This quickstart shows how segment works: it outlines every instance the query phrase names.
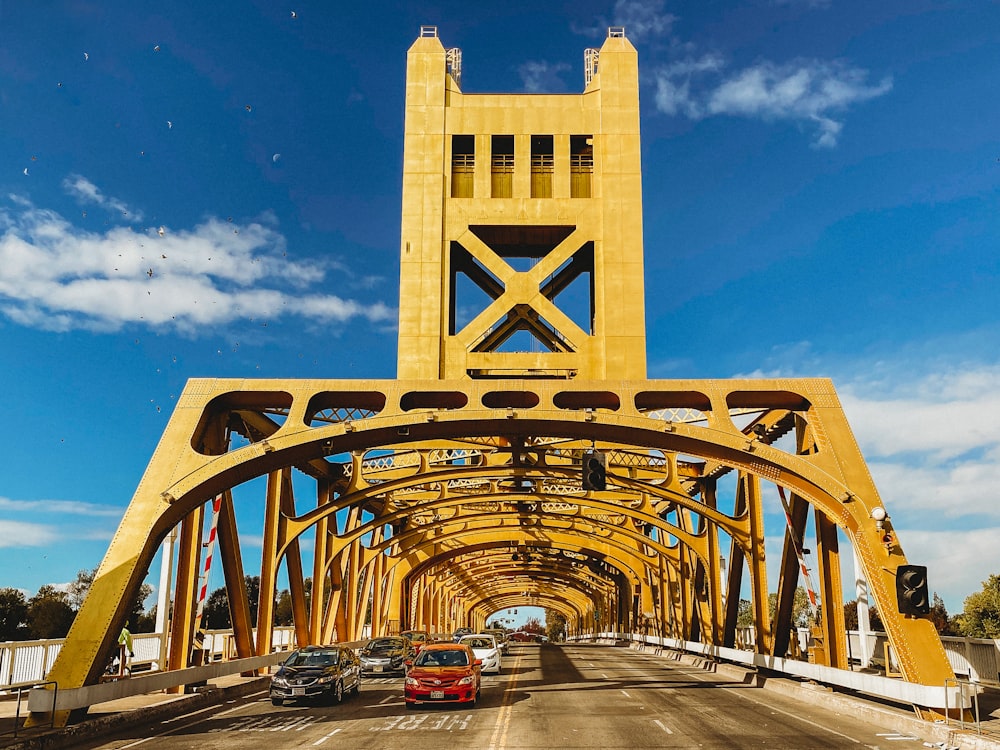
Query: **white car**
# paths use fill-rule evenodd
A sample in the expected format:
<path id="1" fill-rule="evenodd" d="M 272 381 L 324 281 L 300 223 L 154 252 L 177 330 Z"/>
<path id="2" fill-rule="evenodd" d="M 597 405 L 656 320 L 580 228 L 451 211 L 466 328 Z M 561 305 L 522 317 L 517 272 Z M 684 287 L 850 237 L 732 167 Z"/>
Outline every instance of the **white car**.
<path id="1" fill-rule="evenodd" d="M 481 668 L 483 673 L 490 672 L 501 674 L 501 652 L 493 635 L 480 633 L 463 636 L 458 643 L 469 646 L 473 651 L 477 660 L 482 660 Z"/>

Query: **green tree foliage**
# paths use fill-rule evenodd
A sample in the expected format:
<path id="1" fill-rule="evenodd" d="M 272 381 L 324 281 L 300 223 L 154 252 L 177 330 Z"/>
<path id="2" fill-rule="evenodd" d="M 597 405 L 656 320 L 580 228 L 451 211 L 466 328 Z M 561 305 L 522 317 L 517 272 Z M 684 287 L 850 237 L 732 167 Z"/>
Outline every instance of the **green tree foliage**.
<path id="1" fill-rule="evenodd" d="M 804 587 L 796 587 L 793 600 L 792 621 L 792 627 L 805 627 L 809 625 L 812 616 L 807 592 Z M 737 616 L 737 627 L 752 627 L 754 623 L 754 613 L 751 601 L 742 598 L 738 603 Z M 777 603 L 777 593 L 771 593 L 768 598 L 769 614 L 772 621 L 775 615 Z"/>
<path id="2" fill-rule="evenodd" d="M 287 626 L 293 624 L 293 614 L 291 594 L 288 590 L 282 590 L 277 595 L 274 613 L 274 623 L 278 626 Z"/>
<path id="3" fill-rule="evenodd" d="M 229 606 L 228 593 L 223 586 L 210 593 L 206 600 L 203 612 L 202 625 L 204 629 L 226 629 L 231 627 L 231 618 Z M 251 623 L 256 623 L 260 591 L 260 576 L 246 576 L 244 580 L 249 604 Z M 286 590 L 276 596 L 275 609 L 275 625 L 291 624 L 291 603 L 290 596 Z M 287 599 L 287 622 L 282 622 L 282 603 L 283 599 Z"/>
<path id="4" fill-rule="evenodd" d="M 555 610 L 546 608 L 545 612 L 546 620 L 546 634 L 549 640 L 553 642 L 561 641 L 565 638 L 566 630 L 566 620 L 564 616 Z"/>
<path id="5" fill-rule="evenodd" d="M 210 593 L 205 602 L 202 617 L 202 628 L 208 630 L 226 629 L 231 627 L 231 622 L 227 590 L 223 588 L 219 588 Z"/>
<path id="6" fill-rule="evenodd" d="M 6 641 L 21 640 L 27 637 L 27 624 L 28 606 L 26 598 L 20 590 L 8 587 L 0 589 L 0 641 Z"/>
<path id="7" fill-rule="evenodd" d="M 65 637 L 69 630 L 75 616 L 75 612 L 69 602 L 69 597 L 65 592 L 59 591 L 52 586 L 48 585 L 41 587 L 34 597 L 27 602 L 27 620 L 30 639 L 48 639 Z"/>
<path id="8" fill-rule="evenodd" d="M 130 608 L 127 618 L 127 624 L 131 632 L 152 632 L 156 621 L 145 613 L 144 604 L 146 599 L 152 594 L 153 589 L 149 584 L 143 583 Z M 74 612 L 80 609 L 89 592 L 97 573 L 97 567 L 89 570 L 79 570 L 76 579 L 68 585 L 67 590 L 68 601 Z"/>
<path id="9" fill-rule="evenodd" d="M 737 627 L 751 627 L 754 623 L 753 607 L 750 601 L 745 599 L 740 599 L 738 603 L 737 616 Z"/>
<path id="10" fill-rule="evenodd" d="M 956 618 L 959 629 L 962 635 L 969 637 L 1000 639 L 1000 575 L 992 574 L 982 585 L 982 590 L 972 594 L 965 599 L 963 613 Z"/>

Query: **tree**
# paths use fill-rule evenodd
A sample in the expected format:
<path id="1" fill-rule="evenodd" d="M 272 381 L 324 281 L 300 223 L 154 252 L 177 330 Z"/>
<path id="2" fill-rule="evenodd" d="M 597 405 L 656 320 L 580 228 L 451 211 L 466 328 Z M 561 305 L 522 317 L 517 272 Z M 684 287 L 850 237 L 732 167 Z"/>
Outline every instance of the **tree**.
<path id="1" fill-rule="evenodd" d="M 740 599 L 738 603 L 736 627 L 751 627 L 754 623 L 754 618 L 752 605 L 750 601 L 745 599 Z"/>
<path id="2" fill-rule="evenodd" d="M 848 630 L 858 630 L 858 604 L 857 600 L 852 600 L 844 604 L 845 628 Z M 884 632 L 884 627 L 879 614 L 876 608 L 870 606 L 869 613 L 869 630 L 873 632 Z"/>
<path id="3" fill-rule="evenodd" d="M 226 629 L 231 627 L 231 622 L 227 590 L 223 586 L 212 592 L 205 601 L 202 617 L 202 629 Z"/>
<path id="4" fill-rule="evenodd" d="M 274 613 L 274 621 L 276 626 L 287 626 L 293 624 L 293 612 L 291 596 L 289 590 L 282 590 L 277 595 Z"/>
<path id="5" fill-rule="evenodd" d="M 27 635 L 27 623 L 28 607 L 26 598 L 20 590 L 8 587 L 0 589 L 0 641 L 10 641 L 24 639 Z"/>
<path id="6" fill-rule="evenodd" d="M 545 612 L 546 620 L 546 633 L 549 640 L 554 642 L 563 640 L 565 636 L 566 626 L 566 620 L 564 616 L 555 610 L 546 608 Z"/>
<path id="7" fill-rule="evenodd" d="M 933 595 L 932 604 L 928 617 L 932 622 L 940 635 L 954 635 L 955 633 L 952 622 L 943 601 L 936 591 Z"/>
<path id="8" fill-rule="evenodd" d="M 79 570 L 76 579 L 68 585 L 67 590 L 68 602 L 74 611 L 78 611 L 86 598 L 96 577 L 97 567 L 89 570 Z M 126 620 L 130 630 L 134 632 L 142 632 L 141 626 L 148 623 L 149 618 L 145 615 L 144 602 L 152 593 L 153 589 L 149 584 L 143 583 L 140 587 L 139 591 L 129 610 Z M 148 624 L 149 630 L 144 632 L 152 632 L 153 624 Z"/>
<path id="9" fill-rule="evenodd" d="M 65 637 L 75 617 L 75 613 L 69 602 L 69 597 L 65 592 L 59 591 L 49 584 L 41 587 L 36 594 L 27 602 L 27 617 L 29 637 L 33 639 L 48 639 Z"/>
<path id="10" fill-rule="evenodd" d="M 231 627 L 231 615 L 229 606 L 228 593 L 225 587 L 220 587 L 212 592 L 206 600 L 202 617 L 202 628 L 207 629 L 226 629 Z M 246 588 L 250 611 L 250 620 L 252 624 L 256 622 L 258 608 L 260 587 L 260 576 L 245 576 L 244 583 Z"/>
<path id="11" fill-rule="evenodd" d="M 1000 639 L 1000 575 L 992 574 L 982 585 L 982 591 L 973 593 L 965 599 L 963 613 L 956 618 L 962 635 L 969 637 Z"/>
<path id="12" fill-rule="evenodd" d="M 812 612 L 808 595 L 804 587 L 800 586 L 795 589 L 793 597 L 791 620 L 792 627 L 808 627 L 812 621 Z M 773 621 L 775 615 L 777 603 L 777 593 L 770 593 L 768 600 L 770 617 Z"/>
<path id="13" fill-rule="evenodd" d="M 520 628 L 522 632 L 532 633 L 540 635 L 545 634 L 545 629 L 539 619 L 534 617 L 529 617 L 526 621 L 524 625 Z"/>

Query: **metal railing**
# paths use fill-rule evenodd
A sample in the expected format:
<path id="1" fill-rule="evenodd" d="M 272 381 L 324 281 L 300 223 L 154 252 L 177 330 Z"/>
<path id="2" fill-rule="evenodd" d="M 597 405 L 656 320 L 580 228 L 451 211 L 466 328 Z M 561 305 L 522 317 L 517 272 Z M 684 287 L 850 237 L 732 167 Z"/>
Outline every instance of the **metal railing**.
<path id="1" fill-rule="evenodd" d="M 964 718 L 963 706 L 970 701 L 974 709 L 974 720 L 973 725 L 978 735 L 983 733 L 980 719 L 979 700 L 979 692 L 975 683 L 965 680 L 948 678 L 944 682 L 946 701 L 949 692 L 948 687 L 954 684 L 960 697 L 957 702 L 956 711 L 958 717 L 956 721 L 964 732 L 967 723 Z M 951 722 L 951 708 L 946 702 L 945 711 L 945 723 L 950 726 Z"/>
<path id="2" fill-rule="evenodd" d="M 39 688 L 44 688 L 50 684 L 52 687 L 52 693 L 55 698 L 58 692 L 58 684 L 53 681 L 48 681 L 42 680 L 14 686 L 11 692 L 16 688 L 16 706 L 12 730 L 0 731 L 0 736 L 11 734 L 16 739 L 21 728 L 21 710 L 23 702 L 23 696 L 29 693 L 32 689 Z M 54 713 L 50 717 L 49 728 L 54 728 Z"/>
<path id="3" fill-rule="evenodd" d="M 61 649 L 65 639 L 52 639 L 47 640 L 0 642 L 0 693 L 11 692 L 18 685 L 39 683 L 45 679 Z M 133 634 L 133 656 L 128 665 L 131 673 L 160 670 L 160 662 L 166 652 L 164 634 L 160 633 Z M 227 661 L 235 658 L 235 645 L 231 630 L 212 630 L 205 633 L 204 648 L 208 661 Z M 295 646 L 294 627 L 279 627 L 274 629 L 272 636 L 272 651 L 287 650 Z"/>

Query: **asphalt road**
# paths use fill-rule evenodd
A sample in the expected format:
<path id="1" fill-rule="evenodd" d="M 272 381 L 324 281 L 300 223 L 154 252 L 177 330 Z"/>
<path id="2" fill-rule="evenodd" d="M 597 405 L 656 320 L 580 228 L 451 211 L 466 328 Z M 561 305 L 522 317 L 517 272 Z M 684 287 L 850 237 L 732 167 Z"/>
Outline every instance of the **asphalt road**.
<path id="1" fill-rule="evenodd" d="M 692 748 L 731 750 L 742 748 L 890 748 L 902 750 L 924 747 L 922 738 L 897 734 L 892 727 L 881 727 L 685 665 L 623 648 L 585 644 L 543 645 L 513 644 L 501 676 L 485 675 L 482 697 L 475 709 L 436 706 L 407 711 L 402 700 L 402 678 L 366 678 L 360 695 L 337 706 L 298 704 L 273 707 L 263 693 L 149 726 L 141 726 L 77 746 L 95 750 L 120 750 L 143 746 L 160 750 L 232 748 L 236 750 L 270 750 L 290 748 L 409 750 L 482 750 Z"/>

